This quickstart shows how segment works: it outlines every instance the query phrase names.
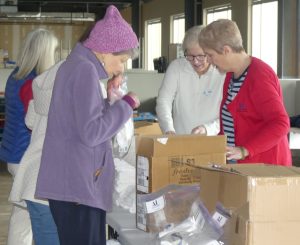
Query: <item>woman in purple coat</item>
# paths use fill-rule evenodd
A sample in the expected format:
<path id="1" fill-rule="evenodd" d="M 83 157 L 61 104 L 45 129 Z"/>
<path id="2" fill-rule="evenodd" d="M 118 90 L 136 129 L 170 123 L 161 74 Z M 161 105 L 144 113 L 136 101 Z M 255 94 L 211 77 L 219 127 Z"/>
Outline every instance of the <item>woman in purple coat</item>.
<path id="1" fill-rule="evenodd" d="M 96 23 L 86 40 L 76 45 L 66 60 L 60 67 L 56 76 L 49 112 L 48 121 L 36 191 L 36 197 L 48 199 L 51 212 L 56 223 L 61 245 L 71 244 L 76 245 L 106 244 L 105 227 L 106 212 L 112 208 L 112 198 L 114 175 L 114 164 L 112 154 L 111 139 L 132 115 L 133 109 L 139 105 L 139 101 L 135 94 L 130 92 L 121 99 L 110 105 L 109 100 L 113 92 L 113 88 L 118 87 L 121 75 L 124 71 L 124 65 L 128 59 L 136 57 L 138 45 L 137 37 L 130 26 L 121 16 L 116 7 L 109 6 L 103 19 Z M 108 82 L 108 100 L 104 99 L 101 90 L 99 80 L 111 78 Z"/>

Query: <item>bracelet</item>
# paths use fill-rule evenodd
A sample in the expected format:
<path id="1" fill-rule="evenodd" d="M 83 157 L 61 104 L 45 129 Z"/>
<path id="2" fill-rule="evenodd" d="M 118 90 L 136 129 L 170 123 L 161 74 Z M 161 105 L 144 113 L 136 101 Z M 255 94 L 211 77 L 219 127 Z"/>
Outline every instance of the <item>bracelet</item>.
<path id="1" fill-rule="evenodd" d="M 122 99 L 128 103 L 131 107 L 133 110 L 135 107 L 135 103 L 134 99 L 130 96 L 128 95 L 124 95 Z"/>
<path id="2" fill-rule="evenodd" d="M 245 151 L 244 147 L 237 147 L 240 149 L 241 153 L 242 156 L 240 160 L 244 160 L 246 158 Z"/>

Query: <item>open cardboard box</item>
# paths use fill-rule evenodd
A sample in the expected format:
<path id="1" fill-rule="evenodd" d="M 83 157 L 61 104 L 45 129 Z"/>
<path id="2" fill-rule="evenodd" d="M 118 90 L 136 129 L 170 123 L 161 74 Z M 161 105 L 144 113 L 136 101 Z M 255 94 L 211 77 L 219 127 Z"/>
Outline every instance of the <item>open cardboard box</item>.
<path id="1" fill-rule="evenodd" d="M 210 163 L 226 164 L 226 136 L 210 136 L 188 135 L 159 135 L 155 136 L 145 136 L 137 137 L 137 189 L 137 193 L 142 194 L 155 192 L 170 184 L 189 185 L 194 184 L 198 184 L 200 180 L 197 176 L 193 175 L 194 166 L 206 165 Z M 145 231 L 149 231 L 148 226 L 148 222 L 145 214 L 139 203 L 137 203 L 137 211 L 136 215 L 137 227 Z"/>
<path id="2" fill-rule="evenodd" d="M 224 237 L 225 244 L 236 245 L 265 245 L 300 244 L 300 210 L 300 169 L 295 167 L 288 167 L 271 165 L 255 164 L 233 164 L 229 165 L 216 167 L 212 166 L 202 167 L 204 166 L 196 167 L 193 173 L 196 177 L 200 179 L 200 195 L 201 199 L 209 210 L 213 211 L 217 202 L 221 202 L 225 207 L 233 212 L 233 216 L 226 225 Z"/>
<path id="3" fill-rule="evenodd" d="M 170 184 L 180 184 L 184 185 L 196 183 L 200 183 L 198 177 L 192 174 L 194 167 L 192 167 L 210 163 L 226 164 L 226 136 L 210 136 L 188 135 L 174 135 L 170 136 L 162 135 L 160 136 L 149 136 L 139 137 L 139 141 L 137 151 L 137 191 L 145 193 L 150 193 L 158 190 Z"/>

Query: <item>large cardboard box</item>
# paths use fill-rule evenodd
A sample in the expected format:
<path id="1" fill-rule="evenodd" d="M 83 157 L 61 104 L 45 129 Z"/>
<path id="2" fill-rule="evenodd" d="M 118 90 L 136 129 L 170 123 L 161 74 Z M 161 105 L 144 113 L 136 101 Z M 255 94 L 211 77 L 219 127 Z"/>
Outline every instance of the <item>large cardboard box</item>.
<path id="1" fill-rule="evenodd" d="M 226 164 L 226 136 L 210 136 L 188 135 L 178 135 L 170 136 L 162 135 L 160 136 L 148 136 L 140 137 L 137 152 L 137 191 L 145 193 L 150 193 L 158 190 L 170 184 L 180 184 L 184 185 L 196 183 L 199 183 L 199 178 L 192 174 L 194 167 L 204 164 L 211 163 Z"/>
<path id="2" fill-rule="evenodd" d="M 239 165 L 234 164 L 218 167 L 200 167 L 195 169 L 194 173 L 196 177 L 200 179 L 200 197 L 209 210 L 213 211 L 217 202 L 221 202 L 226 208 L 232 210 L 233 215 L 229 222 L 226 226 L 224 238 L 227 244 L 234 245 L 263 245 L 270 244 L 274 245 L 291 244 L 299 244 L 300 238 L 300 214 L 299 210 L 300 204 L 300 169 L 295 167 L 287 167 L 271 165 L 250 164 L 246 165 L 243 164 Z"/>

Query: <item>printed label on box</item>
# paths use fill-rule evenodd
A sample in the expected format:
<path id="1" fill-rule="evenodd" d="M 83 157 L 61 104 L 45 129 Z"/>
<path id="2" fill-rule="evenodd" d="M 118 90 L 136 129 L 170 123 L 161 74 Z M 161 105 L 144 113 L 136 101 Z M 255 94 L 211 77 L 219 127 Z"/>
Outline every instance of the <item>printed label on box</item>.
<path id="1" fill-rule="evenodd" d="M 192 184 L 198 182 L 200 182 L 200 178 L 199 176 L 195 176 L 192 174 L 194 169 L 192 166 L 195 165 L 195 160 L 193 156 L 172 156 L 168 158 L 169 168 L 169 178 L 171 182 L 171 183 L 184 184 Z"/>
<path id="2" fill-rule="evenodd" d="M 146 193 L 150 192 L 149 191 L 149 162 L 147 158 L 142 156 L 138 156 L 137 159 L 137 190 Z"/>

